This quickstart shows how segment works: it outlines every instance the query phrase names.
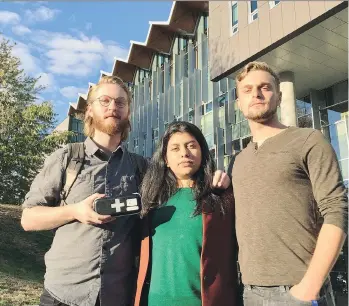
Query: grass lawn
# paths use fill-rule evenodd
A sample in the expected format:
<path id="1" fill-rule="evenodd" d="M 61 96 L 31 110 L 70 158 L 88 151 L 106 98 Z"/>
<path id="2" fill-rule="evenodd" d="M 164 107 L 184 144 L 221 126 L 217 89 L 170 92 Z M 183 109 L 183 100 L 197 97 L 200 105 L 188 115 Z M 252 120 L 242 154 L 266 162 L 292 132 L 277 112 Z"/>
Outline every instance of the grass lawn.
<path id="1" fill-rule="evenodd" d="M 24 232 L 20 225 L 21 207 L 13 205 L 4 205 L 0 204 L 0 306 L 4 306 L 31 305 L 38 304 L 40 295 L 43 287 L 43 279 L 45 270 L 43 256 L 50 246 L 53 237 L 52 232 L 48 231 L 42 232 Z"/>

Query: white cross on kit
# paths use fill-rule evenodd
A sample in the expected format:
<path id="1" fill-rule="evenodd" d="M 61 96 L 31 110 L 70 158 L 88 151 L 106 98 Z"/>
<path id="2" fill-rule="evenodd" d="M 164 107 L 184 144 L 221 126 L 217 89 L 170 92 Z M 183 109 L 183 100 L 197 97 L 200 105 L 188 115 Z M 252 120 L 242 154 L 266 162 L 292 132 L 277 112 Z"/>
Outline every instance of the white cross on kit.
<path id="1" fill-rule="evenodd" d="M 121 212 L 121 207 L 122 207 L 126 206 L 122 203 L 121 203 L 119 199 L 115 199 L 115 200 L 114 204 L 111 204 L 111 207 L 114 208 L 115 208 L 116 212 Z"/>

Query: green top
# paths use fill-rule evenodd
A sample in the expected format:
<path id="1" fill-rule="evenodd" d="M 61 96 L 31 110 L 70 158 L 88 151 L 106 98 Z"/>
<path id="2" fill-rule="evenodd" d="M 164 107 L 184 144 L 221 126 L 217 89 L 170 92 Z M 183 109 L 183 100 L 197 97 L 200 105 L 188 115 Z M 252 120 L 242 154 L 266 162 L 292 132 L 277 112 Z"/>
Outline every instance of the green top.
<path id="1" fill-rule="evenodd" d="M 165 205 L 153 212 L 151 220 L 152 242 L 152 265 L 150 287 L 148 301 L 148 306 L 201 306 L 200 273 L 200 263 L 202 243 L 202 215 L 192 217 L 196 204 L 191 188 L 182 188 L 174 195 L 173 195 Z"/>

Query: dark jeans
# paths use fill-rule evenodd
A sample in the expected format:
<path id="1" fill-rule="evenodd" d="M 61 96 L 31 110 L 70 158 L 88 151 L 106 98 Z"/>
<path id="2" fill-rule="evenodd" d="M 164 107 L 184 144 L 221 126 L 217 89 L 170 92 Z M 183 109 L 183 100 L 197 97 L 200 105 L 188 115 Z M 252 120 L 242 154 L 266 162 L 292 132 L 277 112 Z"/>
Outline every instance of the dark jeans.
<path id="1" fill-rule="evenodd" d="M 69 306 L 69 305 L 62 303 L 50 295 L 50 294 L 45 288 L 40 298 L 40 302 L 39 306 Z M 96 302 L 95 306 L 100 306 L 99 297 Z"/>
<path id="2" fill-rule="evenodd" d="M 289 291 L 292 286 L 286 286 L 264 287 L 258 286 L 244 285 L 243 294 L 243 306 L 278 306 L 282 305 L 287 306 L 291 306 L 310 305 L 308 306 L 316 305 L 315 303 L 304 301 L 299 300 L 292 296 Z M 335 303 L 331 284 L 328 278 L 324 284 L 320 292 L 320 298 L 317 300 L 317 305 L 321 306 L 335 306 Z"/>

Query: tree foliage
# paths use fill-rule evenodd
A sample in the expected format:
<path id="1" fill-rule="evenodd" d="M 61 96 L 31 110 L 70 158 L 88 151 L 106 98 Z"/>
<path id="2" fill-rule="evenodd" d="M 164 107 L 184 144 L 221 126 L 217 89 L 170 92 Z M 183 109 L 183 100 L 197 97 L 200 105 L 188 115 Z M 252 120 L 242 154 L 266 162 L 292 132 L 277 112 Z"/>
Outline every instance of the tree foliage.
<path id="1" fill-rule="evenodd" d="M 0 172 L 1 176 L 0 191 L 0 203 L 9 203 L 18 204 L 22 202 L 26 193 L 29 189 L 31 182 L 43 163 L 45 157 L 68 140 L 69 133 L 51 133 L 52 130 L 56 123 L 54 110 L 52 104 L 48 102 L 37 103 L 37 96 L 45 88 L 37 85 L 38 79 L 28 76 L 20 67 L 20 60 L 11 54 L 13 46 L 8 40 L 0 40 Z"/>

